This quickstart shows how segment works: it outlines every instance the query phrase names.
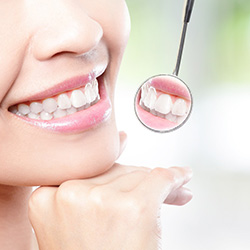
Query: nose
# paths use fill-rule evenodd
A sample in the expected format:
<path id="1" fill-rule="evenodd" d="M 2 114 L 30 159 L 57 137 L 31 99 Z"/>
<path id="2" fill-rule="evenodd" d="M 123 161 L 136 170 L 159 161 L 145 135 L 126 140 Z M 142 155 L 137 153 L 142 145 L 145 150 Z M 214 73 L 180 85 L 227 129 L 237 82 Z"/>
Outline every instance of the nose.
<path id="1" fill-rule="evenodd" d="M 32 53 L 36 59 L 42 61 L 47 60 L 58 54 L 65 53 L 69 53 L 77 55 L 81 55 L 87 53 L 97 46 L 103 36 L 103 30 L 100 24 L 89 16 L 84 10 L 83 8 L 75 8 L 70 10 L 69 6 L 63 8 L 62 6 L 53 8 L 46 9 L 43 5 L 44 13 L 39 13 L 38 17 L 36 17 L 36 24 L 38 24 L 32 38 Z"/>

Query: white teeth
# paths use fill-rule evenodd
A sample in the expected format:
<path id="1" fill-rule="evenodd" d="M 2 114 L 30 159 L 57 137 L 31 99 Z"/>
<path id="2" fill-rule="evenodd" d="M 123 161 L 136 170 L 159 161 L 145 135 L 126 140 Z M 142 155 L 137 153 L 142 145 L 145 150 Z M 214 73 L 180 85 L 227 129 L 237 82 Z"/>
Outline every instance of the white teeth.
<path id="1" fill-rule="evenodd" d="M 67 115 L 67 111 L 62 109 L 58 109 L 53 113 L 54 117 L 54 118 L 58 118 L 63 117 Z"/>
<path id="2" fill-rule="evenodd" d="M 40 117 L 40 116 L 34 113 L 29 113 L 28 116 L 30 119 L 39 119 Z"/>
<path id="3" fill-rule="evenodd" d="M 93 87 L 95 94 L 95 96 L 98 96 L 99 94 L 98 83 L 96 79 L 93 81 Z"/>
<path id="4" fill-rule="evenodd" d="M 163 95 L 160 95 L 155 103 L 155 107 L 154 107 L 157 112 L 161 113 L 166 115 L 167 114 L 171 111 L 172 107 L 173 103 L 172 105 L 172 100 L 170 95 L 166 94 L 161 94 Z"/>
<path id="5" fill-rule="evenodd" d="M 18 112 L 22 114 L 23 115 L 28 115 L 26 114 L 30 113 L 30 107 L 27 105 L 23 104 L 19 104 L 18 107 Z"/>
<path id="6" fill-rule="evenodd" d="M 84 106 L 87 102 L 86 96 L 85 96 L 81 90 L 74 90 L 71 95 L 71 98 L 70 99 L 73 106 L 73 107 L 78 108 Z"/>
<path id="7" fill-rule="evenodd" d="M 16 115 L 20 116 L 24 116 L 25 115 L 21 114 L 18 110 L 16 114 Z"/>
<path id="8" fill-rule="evenodd" d="M 185 115 L 187 110 L 187 106 L 186 101 L 180 98 L 176 100 L 173 106 L 172 110 L 172 114 L 174 115 L 181 116 Z"/>
<path id="9" fill-rule="evenodd" d="M 49 99 L 45 99 L 43 102 L 43 110 L 46 112 L 51 113 L 55 111 L 56 111 L 57 107 L 57 102 L 52 98 L 47 98 Z"/>
<path id="10" fill-rule="evenodd" d="M 58 107 L 61 109 L 67 109 L 71 108 L 71 102 L 67 94 L 62 94 L 58 96 L 58 101 L 57 99 Z"/>
<path id="11" fill-rule="evenodd" d="M 69 108 L 71 109 L 67 109 L 67 115 L 73 114 L 77 112 L 77 109 L 73 107 Z"/>
<path id="12" fill-rule="evenodd" d="M 155 88 L 151 87 L 150 87 L 148 91 L 148 94 L 145 96 L 144 101 L 144 105 L 150 109 L 154 109 L 154 106 L 157 98 L 157 94 Z"/>
<path id="13" fill-rule="evenodd" d="M 172 122 L 175 122 L 176 124 L 178 117 L 172 114 L 173 113 L 168 113 L 165 117 L 166 119 Z"/>
<path id="14" fill-rule="evenodd" d="M 146 83 L 142 86 L 141 91 L 141 99 L 143 102 L 148 93 L 149 88 L 149 84 L 147 83 Z"/>
<path id="15" fill-rule="evenodd" d="M 89 83 L 87 83 L 85 87 L 85 93 L 88 104 L 89 103 L 93 102 L 96 98 L 96 95 L 93 85 L 92 85 Z"/>
<path id="16" fill-rule="evenodd" d="M 32 102 L 30 105 L 30 109 L 32 113 L 36 114 L 40 113 L 43 109 L 43 105 L 40 103 L 36 102 Z"/>
<path id="17" fill-rule="evenodd" d="M 100 99 L 98 84 L 98 82 L 95 78 L 91 83 L 87 83 L 85 87 L 85 91 L 78 89 L 72 91 L 70 98 L 68 97 L 69 93 L 64 93 L 60 94 L 57 98 L 55 97 L 45 99 L 42 103 L 40 102 L 33 102 L 28 105 L 24 104 L 14 105 L 9 108 L 9 111 L 19 116 L 25 116 L 31 119 L 50 120 L 54 118 L 58 118 L 73 114 L 79 111 L 84 110 L 91 106 L 95 105 Z"/>
<path id="18" fill-rule="evenodd" d="M 157 99 L 157 93 L 155 88 L 154 88 L 147 83 L 142 86 L 141 91 L 141 96 L 139 104 L 145 110 L 151 113 L 156 116 L 163 118 L 176 123 L 180 123 L 180 122 L 185 120 L 186 117 L 182 117 L 185 116 L 188 112 L 188 105 L 186 101 L 184 99 L 178 98 L 176 100 L 173 104 L 172 100 L 171 95 L 167 94 L 159 94 Z"/>
<path id="19" fill-rule="evenodd" d="M 53 115 L 47 112 L 43 111 L 42 111 L 40 115 L 40 118 L 43 120 L 51 120 L 53 117 Z"/>

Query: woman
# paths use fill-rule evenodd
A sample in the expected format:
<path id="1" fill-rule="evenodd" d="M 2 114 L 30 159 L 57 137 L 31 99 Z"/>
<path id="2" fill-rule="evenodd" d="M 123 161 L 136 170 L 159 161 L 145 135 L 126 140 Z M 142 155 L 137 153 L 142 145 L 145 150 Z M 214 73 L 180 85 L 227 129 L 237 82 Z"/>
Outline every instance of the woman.
<path id="1" fill-rule="evenodd" d="M 6 0 L 0 2 L 0 43 L 1 47 L 0 66 L 1 85 L 0 100 L 0 236 L 1 250 L 12 249 L 38 249 L 37 242 L 40 250 L 75 249 L 158 249 L 160 230 L 158 223 L 158 215 L 162 203 L 181 205 L 189 201 L 192 195 L 183 185 L 191 179 L 191 170 L 187 168 L 151 169 L 114 164 L 125 146 L 126 135 L 117 131 L 113 109 L 114 90 L 119 67 L 129 34 L 130 24 L 128 12 L 124 0 L 42 0 Z M 41 186 L 32 194 L 32 186 Z M 37 237 L 33 236 L 31 224 Z"/>

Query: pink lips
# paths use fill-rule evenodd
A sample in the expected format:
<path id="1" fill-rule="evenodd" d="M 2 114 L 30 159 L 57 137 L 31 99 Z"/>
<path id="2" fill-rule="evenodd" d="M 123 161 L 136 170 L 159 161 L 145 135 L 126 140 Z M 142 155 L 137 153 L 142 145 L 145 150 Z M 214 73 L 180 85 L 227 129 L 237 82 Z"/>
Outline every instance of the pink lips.
<path id="1" fill-rule="evenodd" d="M 171 94 L 171 95 L 185 99 L 190 104 L 188 105 L 192 105 L 192 98 L 189 90 L 185 84 L 180 80 L 174 76 L 168 75 L 159 75 L 161 76 L 153 77 L 151 81 L 150 79 L 146 82 L 149 82 L 149 85 L 160 91 Z M 169 120 L 156 116 L 143 109 L 139 104 L 141 97 L 141 90 L 140 90 L 137 95 L 136 100 L 136 106 L 135 104 L 137 114 L 142 123 L 147 127 L 154 130 L 162 132 L 170 131 L 180 125 L 179 123 L 169 121 Z"/>
<path id="2" fill-rule="evenodd" d="M 169 75 L 164 75 L 155 78 L 150 82 L 150 86 L 154 87 L 157 89 L 170 94 L 186 99 L 186 100 L 191 101 L 191 96 L 189 91 L 185 84 L 180 80 L 177 77 Z M 167 81 L 166 79 L 167 77 Z"/>
<path id="3" fill-rule="evenodd" d="M 74 132 L 79 132 L 87 130 L 92 128 L 105 121 L 110 117 L 112 109 L 111 103 L 106 91 L 103 77 L 102 76 L 98 78 L 100 99 L 96 104 L 92 106 L 85 110 L 80 111 L 68 116 L 48 121 L 36 120 L 31 119 L 26 117 L 19 117 L 29 124 L 45 129 L 48 129 L 57 132 L 69 133 Z M 62 92 L 75 88 L 82 86 L 90 80 L 89 76 L 83 76 L 74 78 L 69 81 L 64 83 L 42 93 L 36 95 L 32 97 L 32 100 L 41 99 Z"/>

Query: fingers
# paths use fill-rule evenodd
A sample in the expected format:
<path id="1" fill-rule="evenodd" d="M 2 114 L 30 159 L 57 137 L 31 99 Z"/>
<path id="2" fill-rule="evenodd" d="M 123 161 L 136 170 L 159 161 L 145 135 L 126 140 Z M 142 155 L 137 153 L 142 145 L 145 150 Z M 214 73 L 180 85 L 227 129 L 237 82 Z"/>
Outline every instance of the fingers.
<path id="1" fill-rule="evenodd" d="M 119 190 L 122 192 L 128 192 L 132 190 L 142 182 L 150 172 L 151 170 L 152 169 L 142 168 L 138 168 L 138 170 L 131 171 L 130 173 L 125 174 L 121 175 L 113 180 L 112 182 L 108 183 L 113 189 Z"/>
<path id="2" fill-rule="evenodd" d="M 187 188 L 182 187 L 178 189 L 169 194 L 167 198 L 165 199 L 164 203 L 166 204 L 173 205 L 177 205 L 179 206 L 184 205 L 190 201 L 192 199 L 193 195 L 191 191 Z"/>
<path id="3" fill-rule="evenodd" d="M 146 196 L 148 201 L 153 206 L 158 206 L 163 203 L 167 199 L 170 194 L 178 189 L 184 185 L 190 180 L 192 176 L 192 172 L 190 168 L 185 168 L 173 167 L 168 169 L 160 168 L 156 168 L 152 170 L 136 188 L 134 192 L 136 192 L 139 197 Z M 176 202 L 182 199 L 180 194 L 179 199 L 176 195 Z M 174 202 L 175 200 L 172 196 L 172 202 Z"/>

